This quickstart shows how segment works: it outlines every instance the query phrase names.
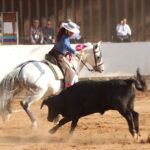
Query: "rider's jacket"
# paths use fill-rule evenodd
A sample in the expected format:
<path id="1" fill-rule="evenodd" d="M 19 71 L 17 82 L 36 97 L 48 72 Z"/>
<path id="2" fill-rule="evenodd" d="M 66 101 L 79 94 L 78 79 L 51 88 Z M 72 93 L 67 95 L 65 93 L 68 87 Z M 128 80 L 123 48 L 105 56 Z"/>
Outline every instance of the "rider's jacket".
<path id="1" fill-rule="evenodd" d="M 57 42 L 55 43 L 54 48 L 54 49 L 58 51 L 64 55 L 66 55 L 67 51 L 68 52 L 75 54 L 76 52 L 77 51 L 73 48 L 71 46 L 69 37 L 65 34 L 66 35 L 62 35 L 61 39 Z"/>

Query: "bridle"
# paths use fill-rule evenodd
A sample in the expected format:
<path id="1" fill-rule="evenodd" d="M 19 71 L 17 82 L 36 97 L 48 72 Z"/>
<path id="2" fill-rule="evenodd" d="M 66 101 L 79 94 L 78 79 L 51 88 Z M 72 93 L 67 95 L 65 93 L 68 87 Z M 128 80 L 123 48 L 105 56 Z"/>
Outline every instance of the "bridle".
<path id="1" fill-rule="evenodd" d="M 82 61 L 82 64 L 86 67 L 88 71 L 93 72 L 94 70 L 95 69 L 90 69 L 86 64 L 81 58 L 82 57 L 76 56 L 79 60 L 81 63 Z"/>
<path id="2" fill-rule="evenodd" d="M 99 51 L 101 50 L 97 50 L 97 45 L 96 45 L 94 46 L 93 47 L 93 53 L 95 62 L 95 66 L 93 66 L 95 72 L 96 71 L 97 71 L 100 66 L 104 64 L 99 62 L 102 62 L 97 60 L 100 59 L 100 61 L 102 57 L 102 53 Z M 97 56 L 96 58 L 96 55 L 97 53 L 100 53 L 99 59 Z"/>
<path id="3" fill-rule="evenodd" d="M 98 57 L 97 59 L 96 54 L 100 52 L 100 57 L 101 59 L 102 55 L 100 51 L 96 51 L 97 47 L 97 45 L 95 46 L 93 46 L 93 53 L 95 62 L 95 66 L 93 66 L 93 69 L 90 69 L 86 64 L 81 58 L 82 57 L 76 56 L 79 60 L 80 61 L 81 61 L 83 65 L 87 68 L 88 71 L 93 72 L 98 70 L 98 68 L 104 63 L 99 63 L 98 61 Z"/>

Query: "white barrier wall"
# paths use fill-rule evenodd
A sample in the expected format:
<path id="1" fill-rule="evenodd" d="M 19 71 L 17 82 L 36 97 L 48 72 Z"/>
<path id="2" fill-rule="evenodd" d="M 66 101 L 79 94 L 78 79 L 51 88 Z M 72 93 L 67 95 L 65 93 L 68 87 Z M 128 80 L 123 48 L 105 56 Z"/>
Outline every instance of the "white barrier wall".
<path id="1" fill-rule="evenodd" d="M 44 59 L 44 54 L 50 50 L 52 46 L 46 45 L 14 45 L 9 46 L 5 45 L 6 46 L 0 46 L 0 80 L 8 73 L 14 68 L 21 63 L 26 61 L 29 60 L 40 60 Z"/>
<path id="2" fill-rule="evenodd" d="M 104 64 L 105 66 L 105 70 L 102 74 L 96 73 L 91 73 L 85 69 L 81 70 L 80 77 L 86 77 L 105 76 L 123 76 L 130 75 L 128 76 L 135 74 L 136 69 L 138 66 L 141 70 L 142 74 L 146 75 L 150 75 L 150 43 L 148 42 L 143 42 L 139 43 L 133 42 L 135 43 L 102 43 L 101 49 L 102 51 Z M 10 46 L 0 46 L 0 80 L 15 67 L 21 63 L 28 60 L 43 60 L 45 55 L 52 47 L 52 45 L 20 45 L 14 46 L 16 45 Z"/>
<path id="3" fill-rule="evenodd" d="M 134 42 L 132 43 L 103 43 L 102 47 L 103 57 L 104 58 L 105 70 L 103 74 L 105 76 L 120 76 L 131 75 L 135 74 L 136 69 L 139 67 L 141 71 L 144 75 L 150 75 L 150 42 Z"/>

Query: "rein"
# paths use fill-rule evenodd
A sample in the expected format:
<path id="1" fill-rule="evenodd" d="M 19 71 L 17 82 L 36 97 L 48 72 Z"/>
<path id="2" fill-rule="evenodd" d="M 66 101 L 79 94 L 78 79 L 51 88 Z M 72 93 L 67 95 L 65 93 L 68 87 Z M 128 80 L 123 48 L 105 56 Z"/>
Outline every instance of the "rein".
<path id="1" fill-rule="evenodd" d="M 95 51 L 96 47 L 94 45 L 93 48 L 93 52 L 95 63 L 95 64 L 94 68 L 96 68 L 102 65 L 103 63 L 98 64 L 96 56 L 96 53 L 99 51 Z M 91 69 L 87 66 L 85 62 L 77 55 L 76 56 L 79 60 L 80 61 L 81 61 L 84 66 L 85 66 L 88 71 L 93 72 L 96 70 L 92 69 Z"/>
<path id="2" fill-rule="evenodd" d="M 95 69 L 90 69 L 82 59 L 80 59 L 80 57 L 76 55 L 76 56 L 79 60 L 80 62 L 81 60 L 82 64 L 86 67 L 88 71 L 93 72 L 94 70 Z"/>

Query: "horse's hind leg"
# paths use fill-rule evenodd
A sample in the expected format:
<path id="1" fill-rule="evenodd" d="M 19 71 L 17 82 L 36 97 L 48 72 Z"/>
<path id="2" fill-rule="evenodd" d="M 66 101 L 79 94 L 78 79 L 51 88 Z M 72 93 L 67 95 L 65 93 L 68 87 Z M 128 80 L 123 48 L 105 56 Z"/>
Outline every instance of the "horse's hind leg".
<path id="1" fill-rule="evenodd" d="M 36 90 L 31 92 L 33 93 L 23 99 L 24 100 L 20 102 L 21 105 L 29 117 L 34 127 L 37 126 L 37 122 L 35 117 L 31 111 L 30 108 L 31 104 L 39 100 L 41 99 L 39 98 L 42 98 L 45 93 L 47 90 L 48 89 L 43 89 L 39 88 L 37 89 L 36 87 Z"/>
<path id="2" fill-rule="evenodd" d="M 23 108 L 29 117 L 33 125 L 33 126 L 37 126 L 36 120 L 31 111 L 30 112 L 29 104 L 28 103 L 24 103 L 22 100 L 20 103 Z M 29 99 L 31 98 L 29 97 L 28 97 Z"/>

